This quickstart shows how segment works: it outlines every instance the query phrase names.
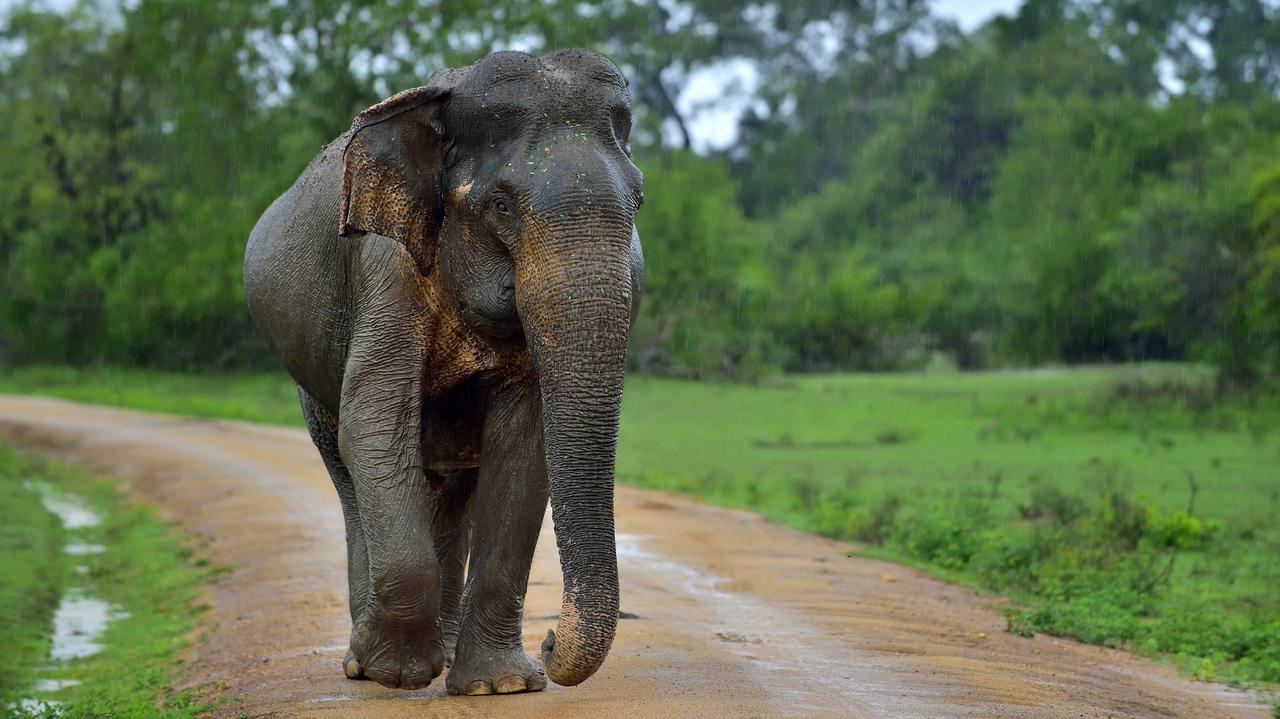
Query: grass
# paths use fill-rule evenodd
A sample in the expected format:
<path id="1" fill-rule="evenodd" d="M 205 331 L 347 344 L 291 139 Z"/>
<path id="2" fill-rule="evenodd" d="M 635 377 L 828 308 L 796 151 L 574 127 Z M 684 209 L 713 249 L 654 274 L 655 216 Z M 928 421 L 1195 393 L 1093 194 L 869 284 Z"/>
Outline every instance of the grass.
<path id="1" fill-rule="evenodd" d="M 1210 370 L 1188 365 L 1137 366 L 967 374 L 843 375 L 790 378 L 768 387 L 636 378 L 627 383 L 617 470 L 623 482 L 692 494 L 726 505 L 751 508 L 798 528 L 860 543 L 865 553 L 923 567 L 948 578 L 1008 595 L 1010 632 L 1043 631 L 1172 658 L 1200 678 L 1243 683 L 1280 681 L 1280 468 L 1280 397 L 1270 390 L 1247 397 L 1218 397 Z M 291 386 L 283 376 L 195 377 L 116 371 L 29 370 L 0 378 L 0 391 L 24 391 L 149 409 L 300 425 Z"/>
<path id="2" fill-rule="evenodd" d="M 281 373 L 199 375 L 133 370 L 104 369 L 92 371 L 80 371 L 64 367 L 34 367 L 0 374 L 0 392 L 42 395 L 90 403 L 185 415 L 297 426 L 303 426 L 295 386 Z"/>
<path id="3" fill-rule="evenodd" d="M 1014 601 L 1008 612 L 1011 632 L 1043 632 L 1170 657 L 1199 678 L 1242 683 L 1280 681 L 1280 473 L 1280 403 L 1271 391 L 1248 397 L 1217 397 L 1211 373 L 1191 366 L 1141 366 L 1054 371 L 935 375 L 862 375 L 795 378 L 773 388 L 642 381 L 628 390 L 618 469 L 628 483 L 700 495 L 722 504 L 751 508 L 798 528 L 864 544 L 866 554 L 921 566 L 955 581 L 1003 593 Z"/>
<path id="4" fill-rule="evenodd" d="M 47 630 L 60 595 L 59 588 L 64 580 L 62 554 L 64 542 L 61 525 L 54 516 L 43 509 L 39 496 L 23 487 L 16 460 L 9 454 L 0 454 L 0 648 L 0 705 L 29 674 L 30 669 L 49 654 L 49 638 Z"/>
<path id="5" fill-rule="evenodd" d="M 0 697 L 0 715 L 28 716 L 11 703 L 25 697 L 60 703 L 43 711 L 49 717 L 192 717 L 203 709 L 189 694 L 172 690 L 174 676 L 203 607 L 197 603 L 203 582 L 213 574 L 171 527 L 143 507 L 132 504 L 107 481 L 0 447 L 0 608 Z M 91 656 L 54 662 L 48 659 L 53 615 L 60 597 L 73 589 L 107 602 L 121 612 L 100 637 L 101 651 Z M 98 526 L 66 530 L 42 505 L 30 482 L 43 482 L 60 493 L 78 496 L 103 517 Z M 54 692 L 35 691 L 36 680 L 78 680 L 80 684 Z M 69 541 L 104 546 L 102 554 L 72 555 L 63 552 Z M 76 565 L 86 566 L 84 573 L 73 571 Z"/>

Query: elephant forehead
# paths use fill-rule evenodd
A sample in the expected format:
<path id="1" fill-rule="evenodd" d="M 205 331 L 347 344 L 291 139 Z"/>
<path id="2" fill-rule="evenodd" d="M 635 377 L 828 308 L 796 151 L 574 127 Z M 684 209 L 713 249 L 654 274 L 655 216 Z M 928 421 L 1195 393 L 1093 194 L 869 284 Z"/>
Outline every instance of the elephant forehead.
<path id="1" fill-rule="evenodd" d="M 545 83 L 559 82 L 572 85 L 585 82 L 611 86 L 616 89 L 626 89 L 627 82 L 614 63 L 604 56 L 588 50 L 571 49 L 552 52 L 537 58 L 522 52 L 502 51 L 494 53 L 478 61 L 472 66 L 460 88 L 472 90 L 538 81 Z"/>
<path id="2" fill-rule="evenodd" d="M 590 83 L 567 82 L 558 79 L 547 83 L 532 81 L 495 87 L 486 92 L 473 95 L 456 93 L 449 103 L 449 112 L 459 119 L 476 123 L 489 124 L 496 122 L 508 124 L 524 124 L 531 121 L 545 121 L 568 118 L 582 120 L 600 113 L 602 109 L 628 105 L 627 98 L 615 88 L 603 87 Z"/>
<path id="3" fill-rule="evenodd" d="M 542 120 L 576 118 L 595 113 L 601 107 L 627 104 L 626 83 L 615 67 L 606 59 L 591 52 L 557 52 L 539 59 L 520 53 L 498 53 L 477 64 L 454 93 L 450 105 L 452 112 L 479 122 L 497 121 L 511 123 L 534 119 Z"/>

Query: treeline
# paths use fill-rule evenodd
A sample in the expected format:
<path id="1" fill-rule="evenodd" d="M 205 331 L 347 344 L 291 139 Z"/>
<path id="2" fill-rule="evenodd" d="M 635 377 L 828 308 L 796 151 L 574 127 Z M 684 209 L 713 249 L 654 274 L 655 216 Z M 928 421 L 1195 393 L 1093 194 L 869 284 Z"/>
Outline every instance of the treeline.
<path id="1" fill-rule="evenodd" d="M 938 363 L 970 368 L 1029 363 L 1185 359 L 1214 362 L 1233 382 L 1250 383 L 1280 373 L 1280 15 L 1264 0 L 1028 0 L 1015 17 L 997 20 L 967 36 L 914 0 L 742 4 L 725 0 L 687 0 L 681 3 L 475 2 L 410 3 L 309 0 L 284 4 L 212 0 L 118 3 L 81 1 L 67 15 L 21 6 L 6 19 L 0 50 L 0 142 L 11 168 L 0 179 L 0 357 L 9 362 L 116 363 L 174 367 L 243 368 L 270 362 L 243 311 L 239 275 L 243 242 L 261 210 L 357 111 L 398 89 L 418 84 L 436 67 L 462 65 L 494 47 L 596 46 L 627 68 L 637 106 L 636 157 L 648 180 L 640 225 L 648 257 L 648 291 L 633 343 L 635 366 L 656 373 L 749 378 L 773 371 L 912 368 Z M 732 145 L 703 154 L 677 99 L 684 72 L 731 62 L 753 66 L 755 90 Z"/>

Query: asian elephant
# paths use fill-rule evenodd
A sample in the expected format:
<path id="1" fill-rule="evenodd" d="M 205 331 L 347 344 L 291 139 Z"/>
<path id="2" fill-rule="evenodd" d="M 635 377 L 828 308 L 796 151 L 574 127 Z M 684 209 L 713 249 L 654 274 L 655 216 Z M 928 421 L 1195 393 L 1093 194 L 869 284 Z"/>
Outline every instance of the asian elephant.
<path id="1" fill-rule="evenodd" d="M 338 492 L 345 519 L 352 628 L 345 675 L 407 689 L 427 686 L 449 663 L 449 693 L 484 694 L 541 690 L 549 677 L 561 685 L 577 685 L 598 670 L 614 639 L 619 602 L 613 507 L 615 453 L 629 328 L 640 300 L 644 264 L 634 220 L 642 201 L 642 176 L 629 157 L 630 112 L 626 79 L 610 60 L 593 52 L 572 50 L 537 56 L 514 52 L 496 52 L 464 68 L 437 71 L 423 86 L 401 92 L 357 115 L 349 131 L 323 149 L 290 188 L 266 210 L 249 237 L 243 270 L 249 313 L 297 384 L 308 428 Z M 549 495 L 565 581 L 558 624 L 541 645 L 541 667 L 521 649 L 523 595 Z"/>

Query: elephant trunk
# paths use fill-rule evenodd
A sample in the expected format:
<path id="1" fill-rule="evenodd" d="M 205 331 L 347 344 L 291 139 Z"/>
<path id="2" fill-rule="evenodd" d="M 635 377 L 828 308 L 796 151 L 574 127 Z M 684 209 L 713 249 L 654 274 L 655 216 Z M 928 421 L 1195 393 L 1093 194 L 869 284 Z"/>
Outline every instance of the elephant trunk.
<path id="1" fill-rule="evenodd" d="M 525 246 L 538 248 L 535 255 L 517 259 L 517 303 L 540 384 L 543 419 L 543 434 L 550 489 L 550 501 L 564 579 L 563 601 L 557 625 L 542 644 L 542 660 L 549 677 L 560 685 L 576 685 L 586 680 L 599 668 L 608 653 L 615 634 L 619 603 L 619 591 L 613 515 L 615 455 L 632 297 L 629 255 L 630 224 L 597 217 L 539 230 L 540 239 Z"/>

